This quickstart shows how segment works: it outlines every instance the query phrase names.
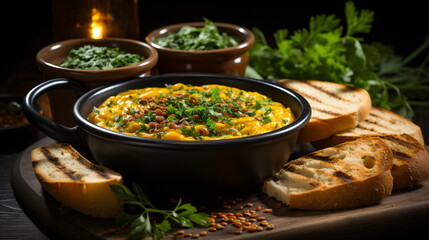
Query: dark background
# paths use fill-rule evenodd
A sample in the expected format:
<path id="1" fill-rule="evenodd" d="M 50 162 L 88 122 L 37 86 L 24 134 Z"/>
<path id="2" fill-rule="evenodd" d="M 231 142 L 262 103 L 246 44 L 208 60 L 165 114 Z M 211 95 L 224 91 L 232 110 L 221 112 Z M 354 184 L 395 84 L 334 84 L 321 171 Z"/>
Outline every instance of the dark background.
<path id="1" fill-rule="evenodd" d="M 145 35 L 156 28 L 170 24 L 191 21 L 201 21 L 204 16 L 213 21 L 227 22 L 241 25 L 248 28 L 257 27 L 264 32 L 269 41 L 271 41 L 272 33 L 279 28 L 287 28 L 291 31 L 302 28 L 307 28 L 310 17 L 319 14 L 334 14 L 344 20 L 344 9 L 345 1 L 308 1 L 304 0 L 284 1 L 257 1 L 254 5 L 246 2 L 240 4 L 229 2 L 210 1 L 203 4 L 187 3 L 183 1 L 177 1 L 173 4 L 166 4 L 162 1 L 157 2 L 139 0 L 140 39 L 144 39 Z M 52 23 L 51 1 L 10 1 L 1 16 L 2 32 L 2 38 L 7 45 L 3 45 L 2 53 L 3 57 L 0 76 L 0 91 L 24 92 L 28 89 L 20 89 L 18 85 L 22 78 L 35 77 L 40 74 L 35 64 L 35 56 L 38 50 L 53 42 L 52 35 Z M 423 6 L 425 1 L 383 1 L 386 2 L 363 0 L 365 1 L 353 1 L 358 9 L 367 9 L 375 11 L 375 19 L 371 33 L 362 36 L 367 42 L 379 41 L 393 46 L 398 54 L 405 56 L 418 47 L 429 32 L 428 10 Z"/>
<path id="2" fill-rule="evenodd" d="M 344 1 L 309 1 L 305 0 L 283 1 L 257 1 L 255 5 L 245 1 L 239 4 L 232 2 L 208 1 L 204 4 L 186 3 L 182 1 L 177 1 L 173 4 L 167 4 L 163 1 L 155 1 L 139 0 L 140 28 L 140 40 L 153 29 L 166 25 L 181 22 L 200 21 L 204 16 L 214 21 L 227 22 L 241 25 L 248 28 L 259 27 L 269 38 L 276 29 L 285 28 L 292 30 L 308 27 L 310 17 L 319 14 L 334 14 L 343 19 L 344 15 Z M 53 43 L 51 0 L 13 1 L 3 1 L 1 6 L 0 23 L 1 38 L 0 93 L 7 92 L 25 94 L 32 85 L 42 80 L 41 73 L 37 68 L 35 60 L 36 53 L 45 46 Z M 368 41 L 379 41 L 393 46 L 397 53 L 405 56 L 418 47 L 429 33 L 429 10 L 424 6 L 426 1 L 397 1 L 355 0 L 355 4 L 358 9 L 366 8 L 375 11 L 375 19 L 371 33 L 363 36 Z M 46 235 L 42 233 L 28 217 L 20 208 L 14 197 L 9 181 L 11 169 L 19 153 L 1 159 L 0 174 L 0 183 L 1 209 L 3 217 L 8 216 L 0 224 L 0 239 L 46 239 Z M 400 228 L 389 236 L 401 231 L 396 237 L 403 237 L 412 238 L 418 234 L 426 234 L 424 230 L 417 227 L 410 231 L 404 231 Z M 417 119 L 412 119 L 420 125 L 427 124 L 427 109 L 425 114 L 419 114 Z M 426 143 L 429 142 L 426 126 L 424 130 Z M 55 0 L 65 2 L 74 0 Z M 410 223 L 407 229 L 414 224 Z"/>

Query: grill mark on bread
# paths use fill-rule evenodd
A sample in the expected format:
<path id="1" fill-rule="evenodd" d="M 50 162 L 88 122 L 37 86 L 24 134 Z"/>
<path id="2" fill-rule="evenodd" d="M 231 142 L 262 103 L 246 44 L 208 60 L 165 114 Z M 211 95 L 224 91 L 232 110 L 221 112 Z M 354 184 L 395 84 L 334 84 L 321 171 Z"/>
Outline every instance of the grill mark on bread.
<path id="1" fill-rule="evenodd" d="M 314 187 L 318 187 L 322 184 L 319 184 L 314 182 L 310 182 L 309 185 Z"/>
<path id="2" fill-rule="evenodd" d="M 71 147 L 72 146 L 64 145 L 67 147 L 68 151 L 73 157 L 74 158 L 87 168 L 91 170 L 96 173 L 96 174 L 102 178 L 107 179 L 109 179 L 109 177 L 105 172 L 104 170 L 95 165 L 91 164 L 88 162 L 83 158 L 72 150 Z"/>
<path id="3" fill-rule="evenodd" d="M 337 177 L 346 182 L 350 182 L 354 180 L 354 178 L 350 175 L 344 172 L 340 171 L 335 171 L 333 175 L 336 177 Z"/>
<path id="4" fill-rule="evenodd" d="M 343 98 L 333 92 L 332 92 L 314 84 L 308 81 L 306 81 L 302 82 L 313 88 L 330 96 L 338 100 L 346 102 L 352 102 L 351 100 Z M 344 87 L 352 89 L 351 88 L 347 86 Z"/>
<path id="5" fill-rule="evenodd" d="M 380 138 L 394 142 L 396 142 L 396 143 L 406 147 L 409 148 L 416 148 L 414 147 L 416 146 L 411 143 L 403 140 L 395 136 L 391 135 L 383 135 L 385 136 L 380 136 Z"/>
<path id="6" fill-rule="evenodd" d="M 319 153 L 315 152 L 311 152 L 313 153 L 309 153 L 306 157 L 306 158 L 313 159 L 326 162 L 335 162 L 339 160 L 331 157 L 333 156 L 327 155 L 323 155 Z"/>
<path id="7" fill-rule="evenodd" d="M 397 151 L 396 151 L 392 149 L 392 152 L 393 156 L 404 160 L 408 160 L 407 161 L 411 159 L 413 157 L 403 152 Z"/>
<path id="8" fill-rule="evenodd" d="M 345 182 L 350 182 L 354 180 L 354 178 L 350 175 L 342 171 L 338 171 L 340 170 L 336 171 L 330 176 L 333 176 Z M 296 167 L 292 164 L 287 164 L 283 166 L 283 169 L 287 171 L 296 173 L 302 175 L 302 174 L 296 172 Z M 315 186 L 316 187 L 318 185 L 313 184 L 313 186 Z"/>
<path id="9" fill-rule="evenodd" d="M 287 164 L 288 165 L 284 165 L 283 168 L 283 169 L 287 171 L 294 172 L 295 171 L 295 167 L 293 165 Z"/>
<path id="10" fill-rule="evenodd" d="M 385 129 L 391 132 L 395 132 L 397 130 L 393 127 L 387 127 L 389 126 L 384 123 L 381 123 L 375 119 L 376 118 L 370 116 L 369 118 L 365 120 L 365 124 L 373 125 L 373 127 L 365 127 L 364 124 L 358 124 L 357 127 L 358 128 L 362 129 L 367 130 L 378 133 L 379 131 L 375 130 L 378 129 Z M 380 117 L 379 119 L 381 119 Z M 386 121 L 388 121 L 387 119 Z"/>
<path id="11" fill-rule="evenodd" d="M 378 119 L 389 120 L 385 118 L 384 118 L 382 114 L 378 114 L 378 112 L 371 111 L 369 117 L 378 118 Z"/>
<path id="12" fill-rule="evenodd" d="M 339 113 L 330 111 L 322 109 L 317 108 L 313 108 L 313 110 L 318 111 L 329 115 L 338 116 L 342 114 Z"/>
<path id="13" fill-rule="evenodd" d="M 35 171 L 34 173 L 36 176 L 36 178 L 41 179 L 45 179 L 42 175 Z M 32 165 L 33 163 L 33 168 L 34 168 L 41 162 L 33 162 Z"/>
<path id="14" fill-rule="evenodd" d="M 328 103 L 326 101 L 322 101 L 321 99 L 314 96 L 315 95 L 310 95 L 305 92 L 301 91 L 298 89 L 291 87 L 293 86 L 288 86 L 288 88 L 289 88 L 297 92 L 298 92 L 305 97 L 305 98 L 310 99 L 314 102 L 319 103 L 325 105 Z M 322 112 L 327 110 L 320 109 L 319 107 L 319 109 L 314 106 L 311 108 Z M 338 108 L 338 106 L 331 106 L 334 107 Z M 338 114 L 337 112 L 336 114 Z"/>
<path id="15" fill-rule="evenodd" d="M 406 148 L 407 148 L 407 152 L 413 152 L 417 149 L 416 148 L 414 144 L 402 139 L 395 135 L 381 135 L 383 136 L 379 136 L 382 140 L 393 142 Z M 391 147 L 391 150 L 394 157 L 408 161 L 412 159 L 414 157 L 409 154 L 403 151 L 399 150 L 400 148 L 395 147 Z"/>
<path id="16" fill-rule="evenodd" d="M 53 165 L 67 176 L 74 181 L 81 181 L 80 177 L 79 175 L 75 175 L 75 172 L 69 169 L 62 165 L 57 157 L 53 156 L 49 150 L 42 146 L 41 151 L 44 155 Z"/>

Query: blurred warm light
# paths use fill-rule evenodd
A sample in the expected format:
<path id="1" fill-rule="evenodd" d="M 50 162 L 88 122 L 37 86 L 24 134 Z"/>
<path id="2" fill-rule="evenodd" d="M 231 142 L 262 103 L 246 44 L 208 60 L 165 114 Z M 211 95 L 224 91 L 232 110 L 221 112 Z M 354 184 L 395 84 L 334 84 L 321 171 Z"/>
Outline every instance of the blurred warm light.
<path id="1" fill-rule="evenodd" d="M 96 8 L 92 8 L 91 26 L 90 31 L 90 37 L 93 39 L 99 39 L 103 38 L 103 34 L 104 28 L 102 22 L 102 16 L 101 12 L 97 9 Z"/>

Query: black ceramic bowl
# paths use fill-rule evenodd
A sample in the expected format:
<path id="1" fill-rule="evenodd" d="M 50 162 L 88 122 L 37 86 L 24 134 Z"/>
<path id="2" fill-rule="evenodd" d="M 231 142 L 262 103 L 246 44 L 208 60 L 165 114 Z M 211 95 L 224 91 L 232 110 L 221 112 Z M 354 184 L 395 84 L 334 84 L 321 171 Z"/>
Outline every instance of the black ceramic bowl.
<path id="1" fill-rule="evenodd" d="M 95 160 L 99 163 L 123 174 L 124 178 L 139 182 L 144 189 L 158 190 L 166 193 L 175 192 L 185 193 L 190 192 L 225 192 L 249 189 L 259 186 L 262 182 L 273 175 L 289 158 L 295 145 L 299 131 L 310 121 L 311 109 L 307 101 L 301 96 L 295 92 L 275 84 L 259 80 L 227 75 L 201 74 L 187 74 L 169 74 L 152 76 L 94 89 L 83 94 L 74 105 L 73 114 L 78 126 L 70 128 L 54 123 L 38 113 L 33 108 L 34 103 L 40 95 L 54 88 L 67 87 L 81 91 L 79 86 L 76 82 L 65 79 L 54 79 L 38 85 L 27 94 L 23 105 L 25 114 L 29 120 L 48 136 L 58 141 L 70 143 L 81 149 L 87 147 Z M 248 91 L 256 91 L 290 107 L 296 117 L 295 121 L 286 127 L 270 132 L 258 135 L 234 139 L 203 141 L 180 141 L 144 138 L 114 132 L 98 126 L 87 120 L 87 115 L 91 112 L 93 107 L 97 106 L 109 97 L 130 89 L 144 88 L 153 86 L 160 87 L 179 82 L 192 85 L 219 84 L 238 88 Z"/>

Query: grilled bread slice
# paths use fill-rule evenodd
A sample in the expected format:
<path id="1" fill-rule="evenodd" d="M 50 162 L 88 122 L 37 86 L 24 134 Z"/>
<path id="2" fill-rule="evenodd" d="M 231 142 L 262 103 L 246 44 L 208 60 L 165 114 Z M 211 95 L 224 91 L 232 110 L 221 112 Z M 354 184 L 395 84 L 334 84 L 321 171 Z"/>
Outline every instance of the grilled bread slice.
<path id="1" fill-rule="evenodd" d="M 413 137 L 405 133 L 399 134 L 385 134 L 379 133 L 379 135 L 375 135 L 372 132 L 369 136 L 376 136 L 381 138 L 390 148 L 393 154 L 393 163 L 391 171 L 394 180 L 393 189 L 394 190 L 402 189 L 412 187 L 424 180 L 429 179 L 429 154 L 419 141 Z M 335 138 L 334 144 L 338 144 L 342 142 L 351 141 L 359 138 L 360 137 L 369 137 L 363 133 L 366 131 L 362 131 L 362 135 L 355 134 L 347 137 Z M 325 147 L 326 142 L 324 144 Z"/>
<path id="2" fill-rule="evenodd" d="M 31 153 L 31 158 L 35 175 L 42 186 L 45 190 L 62 204 L 89 216 L 104 218 L 110 218 L 114 217 L 121 212 L 122 208 L 117 198 L 110 188 L 110 184 L 117 184 L 122 183 L 122 176 L 117 173 L 102 166 L 94 164 L 79 154 L 71 145 L 67 144 L 56 143 L 33 149 Z"/>
<path id="3" fill-rule="evenodd" d="M 373 106 L 367 119 L 358 123 L 356 127 L 339 132 L 325 139 L 313 142 L 311 143 L 317 148 L 322 148 L 336 145 L 336 144 L 355 139 L 362 136 L 377 136 L 385 134 L 396 134 L 405 133 L 413 137 L 424 147 L 424 138 L 420 127 L 411 121 L 393 112 L 379 107 Z"/>
<path id="4" fill-rule="evenodd" d="M 413 137 L 407 134 L 399 134 L 395 135 L 380 135 L 379 137 L 390 147 L 393 154 L 393 163 L 391 171 L 394 180 L 393 183 L 393 190 L 403 189 L 415 186 L 420 182 L 429 178 L 429 154 L 423 146 Z"/>
<path id="5" fill-rule="evenodd" d="M 278 84 L 291 89 L 301 94 L 310 104 L 312 111 L 312 115 L 309 122 L 300 132 L 298 139 L 298 143 L 303 143 L 315 141 L 326 138 L 341 131 L 356 127 L 359 122 L 364 120 L 368 117 L 372 104 L 370 96 L 366 90 L 358 88 L 354 88 L 344 85 L 325 81 L 309 80 L 302 80 L 282 79 L 277 81 Z"/>
<path id="6" fill-rule="evenodd" d="M 392 153 L 389 147 L 380 138 L 370 137 L 348 142 L 332 147 L 319 150 L 286 163 L 280 171 L 276 173 L 272 179 L 266 181 L 263 186 L 263 192 L 286 204 L 291 208 L 317 210 L 342 209 L 359 207 L 364 205 L 376 203 L 391 194 L 393 183 L 393 179 L 390 171 L 392 164 Z"/>

